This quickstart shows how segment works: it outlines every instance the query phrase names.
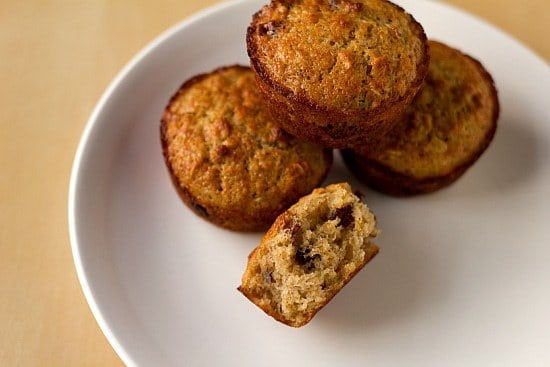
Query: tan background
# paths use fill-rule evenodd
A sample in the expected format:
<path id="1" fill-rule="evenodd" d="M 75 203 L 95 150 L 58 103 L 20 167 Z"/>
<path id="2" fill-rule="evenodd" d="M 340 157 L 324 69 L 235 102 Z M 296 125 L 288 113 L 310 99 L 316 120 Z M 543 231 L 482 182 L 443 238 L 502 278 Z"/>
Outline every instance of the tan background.
<path id="1" fill-rule="evenodd" d="M 71 165 L 80 135 L 90 112 L 109 82 L 126 62 L 147 43 L 165 29 L 201 8 L 217 2 L 212 0 L 198 2 L 189 0 L 89 0 L 0 0 L 0 165 L 2 172 L 0 176 L 0 366 L 121 366 L 121 362 L 100 331 L 86 303 L 77 280 L 71 256 L 67 224 L 67 195 Z M 489 21 L 525 43 L 546 60 L 550 60 L 550 0 L 445 0 Z"/>

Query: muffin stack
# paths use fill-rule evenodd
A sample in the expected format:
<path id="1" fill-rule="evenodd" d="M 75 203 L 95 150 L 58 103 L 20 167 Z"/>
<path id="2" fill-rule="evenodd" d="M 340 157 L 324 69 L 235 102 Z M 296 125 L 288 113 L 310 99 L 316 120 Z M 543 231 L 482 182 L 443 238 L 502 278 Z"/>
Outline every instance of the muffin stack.
<path id="1" fill-rule="evenodd" d="M 268 109 L 283 129 L 295 136 L 331 148 L 341 148 L 348 167 L 366 184 L 385 193 L 395 195 L 408 195 L 431 192 L 450 184 L 463 174 L 487 148 L 495 132 L 499 109 L 496 89 L 490 75 L 478 61 L 439 42 L 428 41 L 420 24 L 400 7 L 384 0 L 346 1 L 320 1 L 314 0 L 292 1 L 275 0 L 255 14 L 247 33 L 247 47 L 258 86 Z"/>
<path id="2" fill-rule="evenodd" d="M 332 149 L 340 149 L 348 167 L 366 185 L 390 195 L 411 195 L 434 191 L 452 183 L 466 171 L 488 147 L 495 133 L 499 110 L 497 93 L 491 76 L 478 61 L 442 43 L 428 40 L 421 25 L 402 8 L 386 0 L 273 0 L 254 15 L 245 37 L 251 68 L 236 65 L 223 67 L 187 80 L 168 103 L 161 121 L 161 139 L 165 161 L 175 187 L 183 200 L 195 213 L 222 227 L 239 231 L 269 230 L 251 255 L 239 291 L 275 319 L 295 327 L 305 325 L 379 250 L 370 240 L 377 234 L 375 217 L 346 182 L 319 189 L 332 165 Z"/>

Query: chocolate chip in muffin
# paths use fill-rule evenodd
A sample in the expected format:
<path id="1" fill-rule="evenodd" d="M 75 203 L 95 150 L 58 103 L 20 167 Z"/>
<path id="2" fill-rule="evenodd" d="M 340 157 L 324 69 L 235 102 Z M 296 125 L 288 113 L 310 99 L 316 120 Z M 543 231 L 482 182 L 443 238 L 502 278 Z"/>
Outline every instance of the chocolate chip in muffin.
<path id="1" fill-rule="evenodd" d="M 347 205 L 347 206 L 336 209 L 332 215 L 330 216 L 329 220 L 339 219 L 339 225 L 344 226 L 342 227 L 347 227 L 353 223 L 354 222 L 353 211 L 353 206 L 351 205 Z"/>

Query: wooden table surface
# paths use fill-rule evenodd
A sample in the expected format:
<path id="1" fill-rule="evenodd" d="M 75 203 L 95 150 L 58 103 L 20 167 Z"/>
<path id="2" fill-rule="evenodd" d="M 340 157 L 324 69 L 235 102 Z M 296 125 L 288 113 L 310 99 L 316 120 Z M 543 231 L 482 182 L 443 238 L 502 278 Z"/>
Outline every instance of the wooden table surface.
<path id="1" fill-rule="evenodd" d="M 213 0 L 194 1 L 186 0 L 116 0 L 3 0 L 0 9 L 0 164 L 3 173 L 0 177 L 0 366 L 119 366 L 123 364 L 101 332 L 88 307 L 77 279 L 70 248 L 67 221 L 67 196 L 71 166 L 78 142 L 90 112 L 109 82 L 130 58 L 163 30 L 200 9 L 218 2 Z M 550 60 L 550 0 L 444 0 L 483 18 L 520 40 L 546 60 Z"/>

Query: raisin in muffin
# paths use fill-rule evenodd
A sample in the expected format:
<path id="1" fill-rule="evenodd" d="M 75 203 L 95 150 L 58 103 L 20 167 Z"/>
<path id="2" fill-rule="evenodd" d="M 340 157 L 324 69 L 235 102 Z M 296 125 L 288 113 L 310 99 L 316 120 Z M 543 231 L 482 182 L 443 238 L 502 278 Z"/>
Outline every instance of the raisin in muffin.
<path id="1" fill-rule="evenodd" d="M 278 215 L 302 196 L 308 193 L 323 181 L 332 163 L 332 152 L 317 145 L 299 140 L 282 131 L 264 108 L 250 68 L 241 66 L 232 66 L 218 69 L 210 73 L 199 75 L 185 82 L 170 101 L 162 117 L 161 126 L 161 140 L 165 161 L 174 184 L 183 201 L 198 214 L 216 224 L 229 229 L 243 231 L 264 230 L 270 226 Z"/>
<path id="2" fill-rule="evenodd" d="M 444 44 L 430 40 L 431 61 L 428 74 L 420 91 L 395 128 L 374 146 L 365 146 L 343 151 L 344 159 L 352 171 L 366 184 L 380 191 L 394 195 L 410 195 L 435 191 L 454 182 L 476 161 L 489 145 L 495 134 L 499 112 L 499 103 L 495 86 L 491 76 L 478 61 Z"/>
<path id="3" fill-rule="evenodd" d="M 386 0 L 364 0 L 356 1 L 334 0 L 273 0 L 254 15 L 247 32 L 247 48 L 251 66 L 268 107 L 284 129 L 294 135 L 328 147 L 341 148 L 362 144 L 374 137 L 380 136 L 390 129 L 393 121 L 411 101 L 420 86 L 428 68 L 429 58 L 425 34 L 420 24 L 400 7 Z"/>
<path id="4" fill-rule="evenodd" d="M 248 264 L 242 278 L 242 283 L 238 290 L 269 315 L 282 323 L 295 327 L 303 326 L 340 291 L 342 287 L 378 253 L 378 247 L 370 241 L 376 234 L 375 217 L 353 192 L 347 182 L 313 190 L 311 194 L 304 197 L 277 218 L 273 225 L 262 239 L 260 244 L 249 256 Z"/>

